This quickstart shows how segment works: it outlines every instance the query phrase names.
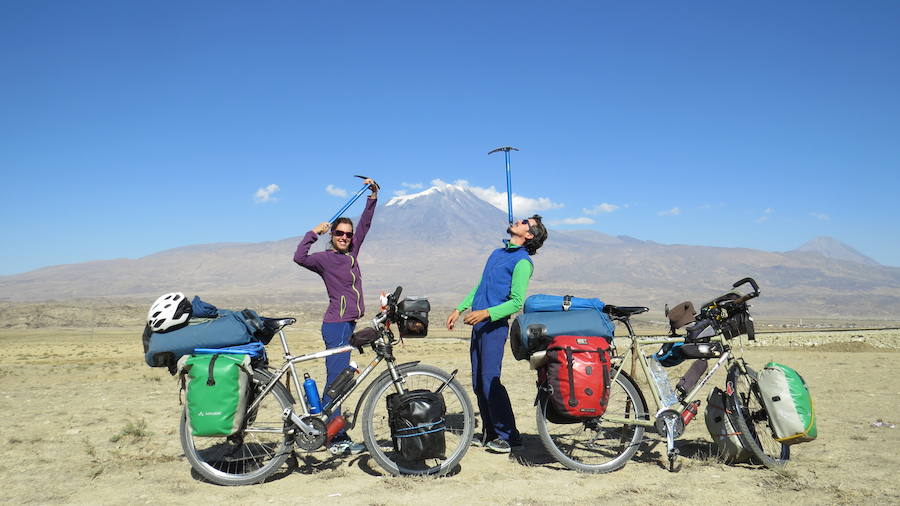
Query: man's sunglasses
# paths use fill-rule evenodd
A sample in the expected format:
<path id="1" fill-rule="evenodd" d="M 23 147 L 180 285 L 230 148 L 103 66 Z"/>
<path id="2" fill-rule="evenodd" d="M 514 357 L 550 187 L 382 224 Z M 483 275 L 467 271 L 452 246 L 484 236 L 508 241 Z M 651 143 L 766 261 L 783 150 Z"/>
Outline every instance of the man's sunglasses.
<path id="1" fill-rule="evenodd" d="M 340 230 L 332 230 L 332 235 L 336 237 L 342 237 L 346 235 L 348 239 L 352 239 L 352 238 L 354 234 L 352 231 L 347 232 Z"/>

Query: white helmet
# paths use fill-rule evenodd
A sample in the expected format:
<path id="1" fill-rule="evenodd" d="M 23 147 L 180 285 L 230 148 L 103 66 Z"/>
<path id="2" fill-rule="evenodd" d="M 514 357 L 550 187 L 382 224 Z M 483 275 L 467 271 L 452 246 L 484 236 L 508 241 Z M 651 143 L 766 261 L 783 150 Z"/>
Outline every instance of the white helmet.
<path id="1" fill-rule="evenodd" d="M 149 310 L 147 320 L 150 327 L 153 332 L 164 332 L 185 325 L 191 316 L 191 304 L 181 292 L 174 292 L 160 296 L 153 304 Z"/>

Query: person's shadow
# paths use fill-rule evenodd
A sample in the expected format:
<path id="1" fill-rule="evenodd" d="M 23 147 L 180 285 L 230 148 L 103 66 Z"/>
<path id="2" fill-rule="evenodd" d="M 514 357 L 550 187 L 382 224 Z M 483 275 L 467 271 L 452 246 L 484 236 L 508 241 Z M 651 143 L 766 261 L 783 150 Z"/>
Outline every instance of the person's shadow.
<path id="1" fill-rule="evenodd" d="M 545 449 L 539 436 L 532 434 L 521 434 L 522 441 L 522 445 L 517 447 L 513 447 L 510 455 L 510 459 L 524 466 L 543 466 L 553 464 L 559 464 L 555 458 Z"/>

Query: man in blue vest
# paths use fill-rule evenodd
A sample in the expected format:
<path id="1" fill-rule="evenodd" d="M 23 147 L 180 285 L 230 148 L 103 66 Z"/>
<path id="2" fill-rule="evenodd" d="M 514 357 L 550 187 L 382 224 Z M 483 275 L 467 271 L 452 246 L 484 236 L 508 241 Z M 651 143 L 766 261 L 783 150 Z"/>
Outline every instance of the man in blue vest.
<path id="1" fill-rule="evenodd" d="M 510 453 L 512 447 L 521 446 L 521 437 L 515 425 L 515 419 L 507 391 L 500 381 L 501 365 L 508 334 L 508 318 L 523 307 L 529 281 L 533 272 L 531 256 L 536 254 L 548 235 L 539 215 L 513 223 L 507 231 L 510 235 L 503 248 L 495 250 L 488 259 L 479 282 L 450 315 L 446 323 L 448 329 L 452 330 L 462 311 L 472 308 L 462 321 L 473 326 L 470 348 L 473 381 L 473 385 L 482 419 L 482 438 L 474 442 L 498 453 Z"/>

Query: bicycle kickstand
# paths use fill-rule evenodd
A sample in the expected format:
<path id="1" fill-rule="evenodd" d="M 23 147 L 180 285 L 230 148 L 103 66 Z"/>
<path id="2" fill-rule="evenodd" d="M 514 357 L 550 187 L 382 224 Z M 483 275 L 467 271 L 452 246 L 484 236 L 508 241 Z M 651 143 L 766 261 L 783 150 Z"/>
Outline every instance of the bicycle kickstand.
<path id="1" fill-rule="evenodd" d="M 669 462 L 669 472 L 676 472 L 681 469 L 675 469 L 675 463 L 680 453 L 678 449 L 675 446 L 675 421 L 672 419 L 665 419 L 666 426 L 667 454 Z"/>

